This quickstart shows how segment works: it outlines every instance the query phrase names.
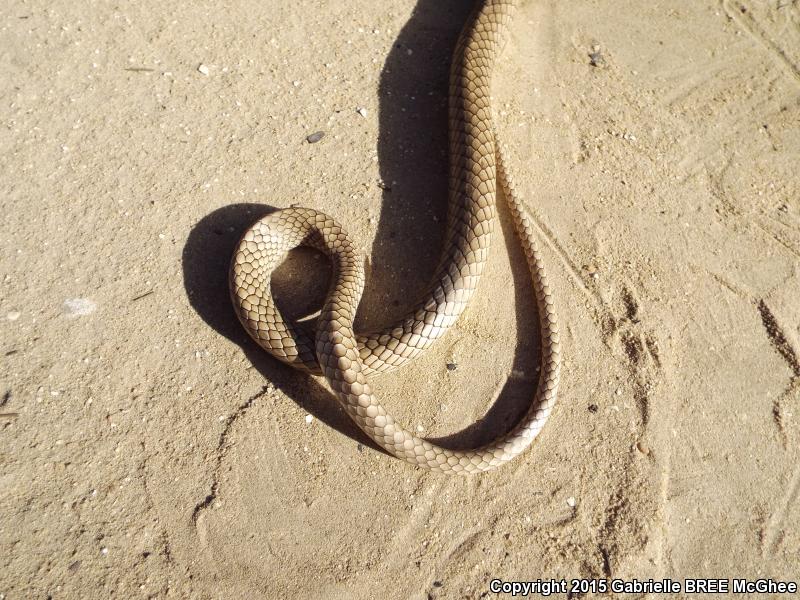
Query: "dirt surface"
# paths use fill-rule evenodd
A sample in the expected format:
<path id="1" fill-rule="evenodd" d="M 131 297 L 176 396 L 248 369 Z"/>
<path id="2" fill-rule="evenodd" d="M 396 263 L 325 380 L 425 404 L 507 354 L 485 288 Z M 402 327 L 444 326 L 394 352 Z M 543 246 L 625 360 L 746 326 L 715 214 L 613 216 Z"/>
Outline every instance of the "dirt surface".
<path id="1" fill-rule="evenodd" d="M 399 316 L 423 288 L 436 265 L 446 207 L 446 83 L 449 55 L 468 8 L 457 1 L 341 2 L 83 2 L 10 0 L 0 7 L 0 120 L 0 278 L 0 590 L 5 598 L 488 598 L 490 579 L 720 577 L 800 579 L 800 178 L 800 8 L 794 0 L 697 2 L 524 2 L 494 78 L 498 130 L 511 148 L 517 178 L 541 237 L 561 322 L 564 359 L 559 406 L 533 448 L 504 468 L 481 477 L 451 478 L 414 469 L 371 449 L 339 408 L 324 383 L 281 366 L 250 343 L 232 313 L 226 290 L 227 261 L 242 229 L 266 210 L 299 202 L 336 216 L 370 258 L 368 289 L 358 321 L 365 327 Z M 504 210 L 492 255 L 475 299 L 454 330 L 416 364 L 374 381 L 377 395 L 402 423 L 434 438 L 457 432 L 481 418 L 499 395 L 497 414 L 511 414 L 531 398 L 539 359 L 535 308 L 523 261 Z M 326 268 L 313 255 L 299 252 L 282 271 L 280 299 L 294 315 L 313 311 L 325 287 Z M 460 437 L 491 435 L 478 426 Z"/>

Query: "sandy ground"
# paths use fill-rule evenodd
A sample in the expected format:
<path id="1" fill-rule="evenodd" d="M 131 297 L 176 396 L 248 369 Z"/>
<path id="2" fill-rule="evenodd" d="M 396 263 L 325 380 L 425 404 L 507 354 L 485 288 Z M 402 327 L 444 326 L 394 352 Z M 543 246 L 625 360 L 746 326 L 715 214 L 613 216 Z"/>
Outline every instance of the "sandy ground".
<path id="1" fill-rule="evenodd" d="M 499 128 L 512 150 L 522 191 L 539 228 L 560 315 L 565 355 L 559 406 L 533 449 L 501 470 L 479 477 L 449 478 L 417 470 L 370 449 L 320 382 L 279 365 L 250 343 L 233 315 L 226 292 L 226 267 L 235 241 L 250 221 L 270 208 L 301 202 L 343 221 L 370 259 L 370 277 L 359 320 L 365 327 L 398 316 L 430 278 L 441 242 L 446 200 L 446 78 L 450 51 L 467 11 L 463 3 L 404 0 L 396 2 L 89 2 L 12 0 L 0 6 L 1 152 L 0 351 L 0 590 L 6 598 L 190 597 L 195 598 L 488 598 L 489 580 L 549 577 L 770 577 L 800 580 L 800 188 L 800 8 L 794 0 L 698 2 L 527 2 L 520 8 L 494 82 Z M 459 431 L 482 417 L 499 393 L 498 415 L 518 411 L 532 396 L 539 356 L 535 310 L 521 255 L 504 210 L 490 263 L 474 302 L 456 328 L 421 361 L 375 381 L 376 394 L 401 421 L 434 437 Z M 325 286 L 325 264 L 301 252 L 282 271 L 280 299 L 295 315 L 313 311 Z M 316 130 L 327 134 L 316 144 L 305 141 Z M 478 426 L 460 437 L 491 435 Z"/>

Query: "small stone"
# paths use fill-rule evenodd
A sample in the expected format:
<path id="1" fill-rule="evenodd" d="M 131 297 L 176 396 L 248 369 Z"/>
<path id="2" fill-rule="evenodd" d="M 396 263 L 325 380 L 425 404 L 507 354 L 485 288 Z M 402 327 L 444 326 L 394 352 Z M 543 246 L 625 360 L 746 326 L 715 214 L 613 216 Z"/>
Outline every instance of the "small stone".
<path id="1" fill-rule="evenodd" d="M 299 87 L 301 84 L 301 82 L 296 80 L 292 82 L 294 87 Z"/>
<path id="2" fill-rule="evenodd" d="M 574 508 L 576 505 L 576 499 L 573 497 L 569 497 L 568 499 L 567 497 L 566 503 L 569 507 Z"/>
<path id="3" fill-rule="evenodd" d="M 620 387 L 616 389 L 615 394 L 618 396 L 622 395 L 622 388 Z"/>
<path id="4" fill-rule="evenodd" d="M 66 299 L 62 306 L 63 310 L 68 317 L 73 318 L 89 315 L 97 309 L 97 304 L 89 299 L 82 298 Z"/>
<path id="5" fill-rule="evenodd" d="M 600 67 L 604 65 L 605 61 L 601 53 L 597 50 L 589 54 L 590 61 L 590 65 L 594 67 Z"/>
<path id="6" fill-rule="evenodd" d="M 314 417 L 312 417 L 314 416 L 309 414 L 305 416 L 305 422 L 308 424 L 312 423 Z"/>
<path id="7" fill-rule="evenodd" d="M 636 449 L 641 453 L 646 456 L 650 455 L 650 450 L 648 446 L 644 443 L 640 441 L 636 443 Z"/>
<path id="8" fill-rule="evenodd" d="M 309 144 L 313 144 L 319 141 L 325 136 L 325 132 L 321 131 L 317 131 L 317 132 L 311 134 L 306 137 L 306 139 Z"/>
<path id="9" fill-rule="evenodd" d="M 452 362 L 447 362 L 446 365 L 447 370 L 451 371 L 455 371 L 457 368 L 457 364 Z"/>
<path id="10" fill-rule="evenodd" d="M 102 555 L 107 555 L 109 551 L 107 547 L 102 547 L 100 551 Z"/>
<path id="11" fill-rule="evenodd" d="M 17 311 L 12 311 L 7 314 L 7 319 L 10 321 L 16 321 L 21 315 L 21 313 Z"/>
<path id="12" fill-rule="evenodd" d="M 588 406 L 588 410 L 592 413 L 597 413 L 599 409 L 598 405 L 593 403 Z"/>
<path id="13" fill-rule="evenodd" d="M 206 76 L 208 76 L 210 72 L 209 67 L 202 63 L 198 66 L 197 70 L 202 74 Z"/>
<path id="14" fill-rule="evenodd" d="M 357 107 L 357 111 L 361 116 L 366 118 L 367 116 L 367 109 L 362 107 L 358 108 Z"/>

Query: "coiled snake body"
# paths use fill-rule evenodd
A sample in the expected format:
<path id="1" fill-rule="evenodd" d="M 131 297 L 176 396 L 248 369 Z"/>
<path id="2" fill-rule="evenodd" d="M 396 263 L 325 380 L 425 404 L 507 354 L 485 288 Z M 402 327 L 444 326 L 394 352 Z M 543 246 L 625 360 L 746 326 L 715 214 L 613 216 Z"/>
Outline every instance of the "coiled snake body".
<path id="1" fill-rule="evenodd" d="M 462 31 L 454 53 L 450 77 L 449 122 L 450 153 L 448 221 L 442 257 L 427 294 L 403 319 L 382 331 L 356 336 L 352 325 L 364 285 L 363 262 L 343 228 L 330 217 L 308 208 L 281 209 L 256 222 L 244 235 L 231 261 L 230 290 L 237 315 L 251 337 L 272 355 L 293 367 L 324 376 L 352 419 L 374 441 L 391 454 L 413 464 L 442 472 L 463 474 L 491 470 L 521 453 L 540 432 L 555 404 L 560 364 L 559 337 L 551 293 L 532 232 L 504 161 L 505 151 L 496 141 L 490 103 L 491 72 L 515 3 L 508 0 L 485 0 L 474 9 Z M 367 377 L 403 365 L 423 352 L 457 320 L 474 292 L 487 259 L 496 213 L 496 186 L 500 181 L 527 259 L 537 301 L 542 343 L 542 364 L 537 391 L 529 409 L 512 430 L 483 447 L 461 452 L 444 448 L 417 437 L 394 420 L 373 395 Z M 271 295 L 270 276 L 288 251 L 302 244 L 325 252 L 334 266 L 331 287 L 313 333 L 283 319 Z"/>

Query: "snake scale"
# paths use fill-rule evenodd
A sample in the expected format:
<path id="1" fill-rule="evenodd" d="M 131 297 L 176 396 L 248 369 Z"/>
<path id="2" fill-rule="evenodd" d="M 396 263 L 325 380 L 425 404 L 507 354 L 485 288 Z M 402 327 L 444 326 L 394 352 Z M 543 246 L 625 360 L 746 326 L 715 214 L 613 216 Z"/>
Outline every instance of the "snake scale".
<path id="1" fill-rule="evenodd" d="M 509 173 L 504 148 L 496 139 L 490 102 L 491 74 L 515 6 L 511 0 L 486 0 L 475 6 L 458 39 L 451 66 L 449 93 L 449 203 L 445 239 L 441 258 L 430 286 L 422 300 L 399 321 L 378 332 L 356 335 L 352 325 L 364 286 L 363 260 L 343 228 L 332 218 L 309 208 L 286 208 L 267 215 L 245 232 L 235 252 L 230 267 L 230 291 L 238 318 L 253 339 L 276 358 L 296 368 L 324 376 L 349 415 L 374 442 L 393 455 L 412 464 L 447 473 L 465 474 L 491 470 L 519 455 L 540 432 L 554 407 L 559 380 L 560 354 L 559 336 L 553 300 L 533 233 Z M 471 299 L 487 260 L 496 214 L 496 185 L 501 185 L 528 263 L 537 302 L 541 336 L 542 360 L 537 390 L 529 409 L 511 430 L 484 446 L 468 450 L 451 450 L 419 438 L 394 420 L 373 395 L 368 377 L 402 366 L 425 351 L 456 321 Z M 313 332 L 283 319 L 273 299 L 270 284 L 271 274 L 290 250 L 301 245 L 313 247 L 327 255 L 332 264 L 331 286 Z"/>

